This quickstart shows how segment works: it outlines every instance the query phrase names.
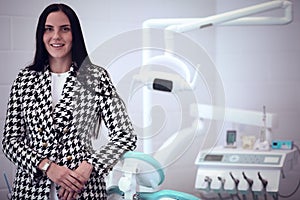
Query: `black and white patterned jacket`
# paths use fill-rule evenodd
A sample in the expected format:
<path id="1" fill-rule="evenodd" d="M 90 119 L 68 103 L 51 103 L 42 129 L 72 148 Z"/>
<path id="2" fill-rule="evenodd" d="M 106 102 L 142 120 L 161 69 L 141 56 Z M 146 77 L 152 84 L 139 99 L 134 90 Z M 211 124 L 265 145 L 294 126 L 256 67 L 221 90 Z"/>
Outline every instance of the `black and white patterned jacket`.
<path id="1" fill-rule="evenodd" d="M 106 195 L 104 177 L 116 163 L 125 152 L 134 149 L 136 145 L 136 136 L 122 100 L 119 97 L 105 69 L 94 65 L 90 65 L 83 70 L 76 71 L 73 63 L 64 87 L 62 99 L 60 99 L 56 106 L 52 109 L 51 84 L 51 75 L 48 65 L 42 73 L 26 69 L 21 70 L 13 84 L 9 99 L 3 139 L 3 151 L 9 160 L 11 160 L 17 167 L 16 175 L 13 186 L 13 199 L 48 199 L 51 185 L 51 181 L 45 176 L 41 172 L 37 167 L 40 161 L 47 157 L 51 160 L 60 165 L 64 165 L 75 170 L 84 159 L 93 165 L 94 169 L 84 191 L 80 195 L 79 199 L 106 199 Z M 109 142 L 105 145 L 95 150 L 92 146 L 92 137 L 95 125 L 99 122 L 99 116 L 109 130 Z"/>

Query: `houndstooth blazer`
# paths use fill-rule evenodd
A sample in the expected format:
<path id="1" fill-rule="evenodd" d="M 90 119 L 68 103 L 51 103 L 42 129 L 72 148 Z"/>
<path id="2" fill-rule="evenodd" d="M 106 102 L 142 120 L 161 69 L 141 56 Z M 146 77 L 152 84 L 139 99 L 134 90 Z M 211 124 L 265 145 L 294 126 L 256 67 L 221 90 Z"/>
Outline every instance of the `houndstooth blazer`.
<path id="1" fill-rule="evenodd" d="M 71 68 L 64 87 L 62 97 L 54 108 L 52 107 L 51 86 L 51 74 L 48 65 L 43 72 L 32 71 L 27 68 L 21 70 L 12 86 L 9 99 L 2 143 L 4 155 L 17 166 L 16 175 L 14 181 L 12 199 L 48 199 L 51 186 L 51 182 L 37 167 L 40 161 L 47 158 L 62 166 L 64 165 L 73 170 L 77 168 L 80 163 L 85 160 L 94 166 L 90 179 L 85 186 L 85 190 L 79 195 L 79 199 L 106 199 L 106 190 L 104 177 L 126 151 L 133 150 L 136 145 L 136 136 L 129 118 L 126 112 L 124 103 L 119 97 L 105 69 L 91 64 L 77 71 L 74 63 Z M 100 117 L 109 130 L 109 143 L 97 149 L 93 148 L 91 139 Z"/>

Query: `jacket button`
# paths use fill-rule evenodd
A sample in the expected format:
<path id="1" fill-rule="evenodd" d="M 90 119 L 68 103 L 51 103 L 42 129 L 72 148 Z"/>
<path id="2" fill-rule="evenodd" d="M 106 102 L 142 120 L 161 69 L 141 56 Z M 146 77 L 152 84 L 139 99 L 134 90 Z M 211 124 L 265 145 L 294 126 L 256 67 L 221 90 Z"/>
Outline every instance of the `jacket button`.
<path id="1" fill-rule="evenodd" d="M 67 161 L 71 161 L 72 160 L 72 156 L 67 156 L 66 159 L 67 157 Z"/>
<path id="2" fill-rule="evenodd" d="M 63 132 L 66 133 L 69 131 L 68 128 L 64 128 Z"/>
<path id="3" fill-rule="evenodd" d="M 42 128 L 38 128 L 38 132 L 42 132 L 43 131 Z"/>
<path id="4" fill-rule="evenodd" d="M 48 143 L 47 142 L 43 142 L 42 145 L 44 148 L 48 147 Z"/>

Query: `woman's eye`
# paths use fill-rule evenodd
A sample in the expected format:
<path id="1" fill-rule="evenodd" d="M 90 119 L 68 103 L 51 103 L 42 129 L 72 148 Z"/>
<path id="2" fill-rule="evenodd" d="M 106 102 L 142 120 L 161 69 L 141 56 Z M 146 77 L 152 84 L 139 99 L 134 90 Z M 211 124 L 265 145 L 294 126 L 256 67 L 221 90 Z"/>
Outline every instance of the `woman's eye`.
<path id="1" fill-rule="evenodd" d="M 62 30 L 64 32 L 69 32 L 71 30 L 70 27 L 63 27 Z"/>
<path id="2" fill-rule="evenodd" d="M 44 31 L 47 32 L 49 32 L 53 30 L 51 27 L 45 27 Z"/>

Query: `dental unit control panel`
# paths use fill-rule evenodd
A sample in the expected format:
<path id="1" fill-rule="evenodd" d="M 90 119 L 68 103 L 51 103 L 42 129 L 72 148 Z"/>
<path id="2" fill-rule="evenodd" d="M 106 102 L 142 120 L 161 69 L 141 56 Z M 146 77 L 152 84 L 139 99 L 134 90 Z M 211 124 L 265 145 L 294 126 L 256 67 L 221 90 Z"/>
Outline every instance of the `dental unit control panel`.
<path id="1" fill-rule="evenodd" d="M 298 155 L 296 150 L 280 150 L 262 151 L 239 149 L 231 149 L 220 147 L 216 147 L 208 150 L 200 151 L 195 162 L 198 168 L 195 184 L 195 188 L 204 194 L 218 195 L 220 199 L 222 195 L 236 195 L 240 199 L 239 195 L 242 195 L 244 200 L 246 195 L 250 195 L 250 199 L 256 199 L 260 196 L 264 196 L 271 195 L 274 199 L 278 199 L 279 184 L 282 177 L 284 179 L 284 170 L 287 166 L 290 169 L 293 165 Z"/>

